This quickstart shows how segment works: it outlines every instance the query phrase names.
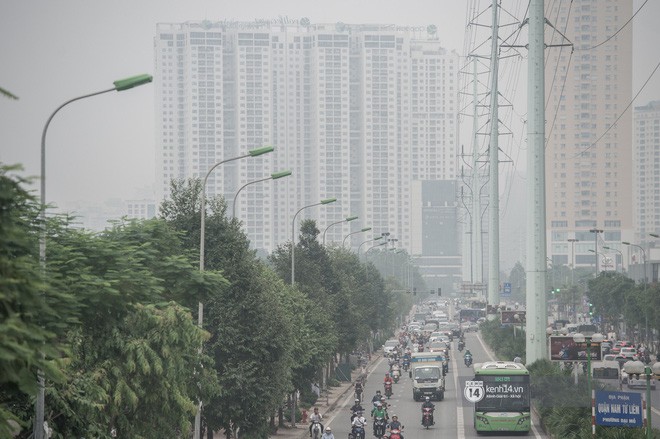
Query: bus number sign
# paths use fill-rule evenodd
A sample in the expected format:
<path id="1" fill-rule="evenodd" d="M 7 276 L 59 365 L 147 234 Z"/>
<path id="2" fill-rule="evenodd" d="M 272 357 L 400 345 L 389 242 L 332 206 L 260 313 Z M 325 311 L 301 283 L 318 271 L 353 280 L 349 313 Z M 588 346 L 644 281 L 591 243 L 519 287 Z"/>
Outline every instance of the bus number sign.
<path id="1" fill-rule="evenodd" d="M 472 403 L 476 403 L 480 401 L 484 398 L 485 394 L 484 384 L 483 381 L 466 381 L 464 391 L 464 395 L 467 400 Z"/>

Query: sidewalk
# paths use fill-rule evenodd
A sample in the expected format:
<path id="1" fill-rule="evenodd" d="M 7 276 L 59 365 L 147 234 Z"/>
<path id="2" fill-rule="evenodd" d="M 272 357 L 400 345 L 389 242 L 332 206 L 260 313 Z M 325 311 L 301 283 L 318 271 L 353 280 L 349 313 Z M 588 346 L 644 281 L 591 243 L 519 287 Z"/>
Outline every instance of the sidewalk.
<path id="1" fill-rule="evenodd" d="M 348 382 L 342 381 L 338 387 L 331 387 L 327 395 L 322 394 L 314 407 L 319 407 L 319 412 L 323 415 L 324 422 L 333 417 L 338 406 L 353 390 L 353 382 Z M 309 424 L 305 424 L 298 423 L 293 428 L 289 423 L 283 427 L 279 427 L 276 433 L 269 435 L 269 438 L 286 439 L 305 439 L 309 438 Z M 368 367 L 370 371 L 372 367 L 380 358 L 380 354 L 374 353 Z"/>

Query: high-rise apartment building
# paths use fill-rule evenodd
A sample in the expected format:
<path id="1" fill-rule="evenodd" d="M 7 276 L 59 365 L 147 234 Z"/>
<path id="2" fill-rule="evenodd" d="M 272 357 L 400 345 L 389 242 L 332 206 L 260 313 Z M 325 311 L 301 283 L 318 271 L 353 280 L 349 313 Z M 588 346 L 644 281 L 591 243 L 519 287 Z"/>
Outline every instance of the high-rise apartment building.
<path id="1" fill-rule="evenodd" d="M 547 104 L 546 117 L 546 198 L 548 254 L 554 265 L 593 266 L 595 259 L 593 251 L 599 254 L 598 269 L 614 269 L 614 264 L 603 265 L 603 261 L 614 259 L 619 254 L 615 251 L 603 250 L 603 246 L 620 249 L 622 241 L 633 241 L 632 188 L 632 114 L 625 111 L 632 98 L 632 23 L 627 23 L 632 14 L 632 2 L 625 0 L 577 0 L 570 2 L 551 2 L 546 14 L 556 28 L 567 37 L 568 41 L 561 39 L 559 33 L 546 28 L 546 42 L 554 44 L 571 42 L 575 49 L 548 47 L 545 76 Z M 572 244 L 568 239 L 578 239 Z"/>
<path id="2" fill-rule="evenodd" d="M 649 234 L 656 234 L 660 233 L 660 194 L 660 101 L 651 101 L 647 105 L 636 107 L 634 113 L 634 140 L 633 144 L 634 180 L 633 186 L 634 206 L 635 242 L 645 246 L 649 243 Z"/>
<path id="3" fill-rule="evenodd" d="M 220 166 L 209 176 L 207 195 L 223 195 L 231 206 L 237 190 L 245 184 L 281 170 L 292 170 L 292 177 L 250 185 L 236 199 L 236 217 L 241 220 L 253 247 L 269 251 L 291 239 L 292 218 L 299 208 L 333 197 L 339 200 L 331 205 L 306 209 L 300 216 L 316 219 L 320 230 L 355 214 L 360 220 L 336 224 L 327 231 L 326 242 L 341 243 L 347 234 L 371 226 L 369 234 L 352 234 L 353 246 L 385 231 L 397 239 L 397 245 L 411 251 L 413 229 L 410 218 L 412 181 L 419 180 L 451 180 L 457 178 L 457 169 L 458 55 L 445 49 L 425 28 L 401 28 L 389 25 L 309 24 L 305 19 L 298 21 L 211 22 L 207 21 L 157 25 L 156 45 L 157 183 L 159 200 L 168 196 L 171 178 L 202 178 L 213 164 L 265 145 L 275 145 L 275 152 L 256 158 L 243 159 Z"/>

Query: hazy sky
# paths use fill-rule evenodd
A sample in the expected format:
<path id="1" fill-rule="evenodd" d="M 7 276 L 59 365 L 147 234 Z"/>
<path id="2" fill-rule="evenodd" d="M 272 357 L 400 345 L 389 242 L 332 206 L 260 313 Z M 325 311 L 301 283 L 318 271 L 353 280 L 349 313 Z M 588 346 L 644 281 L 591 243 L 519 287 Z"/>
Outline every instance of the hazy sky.
<path id="1" fill-rule="evenodd" d="M 406 25 L 437 24 L 439 37 L 446 47 L 462 55 L 467 5 L 475 2 L 471 0 L 237 0 L 227 1 L 120 0 L 108 1 L 78 0 L 0 0 L 0 86 L 19 96 L 18 101 L 0 98 L 0 162 L 23 165 L 27 175 L 37 176 L 39 172 L 41 132 L 50 113 L 67 99 L 112 87 L 112 81 L 141 73 L 154 73 L 153 38 L 157 23 L 196 20 L 248 20 L 286 16 L 293 18 L 309 17 L 312 22 L 387 23 Z M 47 200 L 56 204 L 72 200 L 100 201 L 115 197 L 127 199 L 151 195 L 150 188 L 154 181 L 154 86 L 149 85 L 119 93 L 114 92 L 74 103 L 59 112 L 49 127 L 47 142 Z M 635 20 L 635 54 L 633 91 L 637 91 L 660 60 L 660 32 L 656 21 L 660 16 L 660 0 L 650 0 Z M 660 97 L 660 71 L 635 103 L 641 105 Z M 510 12 L 522 14 L 528 4 L 521 0 L 504 0 L 503 4 Z M 491 2 L 481 0 L 479 9 L 483 9 Z M 634 0 L 634 10 L 642 4 L 643 0 Z M 517 113 L 526 114 L 526 108 L 519 108 Z"/>

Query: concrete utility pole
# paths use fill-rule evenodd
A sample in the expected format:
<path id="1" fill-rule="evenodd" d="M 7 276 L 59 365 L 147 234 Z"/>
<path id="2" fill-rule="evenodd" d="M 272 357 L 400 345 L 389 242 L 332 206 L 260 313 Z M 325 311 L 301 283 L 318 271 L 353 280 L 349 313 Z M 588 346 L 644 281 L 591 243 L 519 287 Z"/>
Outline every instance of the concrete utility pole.
<path id="1" fill-rule="evenodd" d="M 528 188 L 527 204 L 529 212 L 527 218 L 527 260 L 526 293 L 527 305 L 526 328 L 527 332 L 526 347 L 526 361 L 529 365 L 537 360 L 547 358 L 547 341 L 546 337 L 547 317 L 546 290 L 546 247 L 545 172 L 545 100 L 544 67 L 544 0 L 531 0 L 529 8 L 528 106 L 528 145 L 527 166 L 530 184 Z"/>
<path id="2" fill-rule="evenodd" d="M 473 100 L 474 104 L 473 109 L 473 134 L 472 157 L 472 214 L 471 218 L 472 222 L 472 264 L 474 276 L 471 279 L 471 283 L 483 283 L 483 260 L 482 253 L 483 249 L 482 240 L 481 201 L 480 192 L 481 186 L 478 169 L 478 160 L 479 156 L 478 145 L 478 132 L 479 128 L 478 121 L 478 75 L 477 71 L 478 63 L 478 58 L 473 55 Z M 480 290 L 480 295 L 484 293 Z"/>
<path id="3" fill-rule="evenodd" d="M 489 183 L 489 257 L 488 289 L 487 304 L 493 307 L 499 305 L 499 256 L 499 157 L 498 139 L 499 135 L 498 90 L 498 73 L 499 53 L 498 35 L 499 21 L 498 17 L 499 7 L 496 0 L 492 1 L 492 29 L 491 52 L 490 111 L 490 137 L 489 154 L 490 172 Z M 494 319 L 494 314 L 488 314 L 488 319 Z"/>

